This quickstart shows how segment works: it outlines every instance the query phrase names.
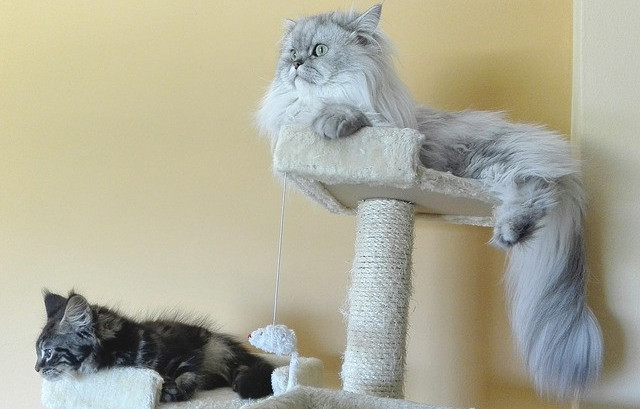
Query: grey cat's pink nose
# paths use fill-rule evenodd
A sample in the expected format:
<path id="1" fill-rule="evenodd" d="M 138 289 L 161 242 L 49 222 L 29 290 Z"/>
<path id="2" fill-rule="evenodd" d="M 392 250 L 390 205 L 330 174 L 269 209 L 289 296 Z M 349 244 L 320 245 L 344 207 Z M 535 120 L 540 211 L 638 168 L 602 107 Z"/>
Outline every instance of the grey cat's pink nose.
<path id="1" fill-rule="evenodd" d="M 293 60 L 293 65 L 295 69 L 298 69 L 303 63 L 303 61 L 301 60 L 295 60 L 294 62 Z"/>

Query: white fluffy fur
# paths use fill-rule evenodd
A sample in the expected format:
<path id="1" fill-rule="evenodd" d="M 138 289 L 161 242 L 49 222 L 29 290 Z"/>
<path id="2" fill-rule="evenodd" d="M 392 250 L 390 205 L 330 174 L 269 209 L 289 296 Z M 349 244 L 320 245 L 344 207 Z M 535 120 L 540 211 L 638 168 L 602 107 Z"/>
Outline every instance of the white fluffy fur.
<path id="1" fill-rule="evenodd" d="M 495 222 L 493 244 L 506 249 L 509 255 L 507 278 L 511 320 L 516 339 L 532 377 L 540 392 L 566 399 L 581 394 L 599 375 L 602 357 L 602 341 L 599 327 L 586 302 L 585 288 L 587 276 L 583 239 L 583 197 L 578 164 L 572 157 L 569 144 L 558 135 L 541 127 L 507 122 L 499 113 L 466 111 L 462 112 L 443 112 L 416 105 L 394 71 L 390 44 L 378 26 L 382 6 L 375 6 L 361 14 L 354 12 L 335 12 L 304 18 L 290 25 L 282 41 L 281 55 L 274 79 L 262 102 L 257 118 L 260 127 L 271 139 L 273 147 L 283 127 L 287 125 L 310 127 L 318 134 L 331 138 L 347 136 L 363 126 L 379 126 L 417 129 L 426 137 L 420 159 L 425 166 L 459 176 L 480 180 L 501 202 L 494 210 Z M 326 44 L 328 51 L 322 55 L 315 55 L 316 44 Z"/>

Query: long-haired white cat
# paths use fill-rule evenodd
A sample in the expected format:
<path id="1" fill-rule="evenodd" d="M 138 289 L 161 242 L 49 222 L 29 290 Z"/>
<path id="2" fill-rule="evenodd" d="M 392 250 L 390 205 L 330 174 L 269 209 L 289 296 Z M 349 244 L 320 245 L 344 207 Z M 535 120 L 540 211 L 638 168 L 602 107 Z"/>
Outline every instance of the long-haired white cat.
<path id="1" fill-rule="evenodd" d="M 361 14 L 354 12 L 332 12 L 288 22 L 274 79 L 262 102 L 257 118 L 261 130 L 269 135 L 273 146 L 283 125 L 294 124 L 309 126 L 322 137 L 335 138 L 348 136 L 364 126 L 405 127 L 417 129 L 427 137 L 420 156 L 425 166 L 464 177 L 478 179 L 501 200 L 494 212 L 495 222 L 492 243 L 508 251 L 507 287 L 510 306 L 510 318 L 517 343 L 539 392 L 563 398 L 578 397 L 599 375 L 602 358 L 602 342 L 599 326 L 586 301 L 585 289 L 587 277 L 583 236 L 584 201 L 578 165 L 572 157 L 569 144 L 556 134 L 541 127 L 507 122 L 498 113 L 469 111 L 443 112 L 416 104 L 394 70 L 390 43 L 378 27 L 382 7 L 378 5 Z"/>

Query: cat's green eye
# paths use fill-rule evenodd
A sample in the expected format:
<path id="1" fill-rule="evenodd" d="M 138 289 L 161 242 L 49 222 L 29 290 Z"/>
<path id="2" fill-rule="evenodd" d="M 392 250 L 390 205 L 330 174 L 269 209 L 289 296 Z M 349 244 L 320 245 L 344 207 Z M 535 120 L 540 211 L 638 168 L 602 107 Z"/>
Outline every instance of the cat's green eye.
<path id="1" fill-rule="evenodd" d="M 44 359 L 48 359 L 51 358 L 52 354 L 52 350 L 50 349 L 45 349 L 43 352 L 43 357 Z"/>
<path id="2" fill-rule="evenodd" d="M 318 44 L 314 47 L 313 54 L 316 56 L 320 56 L 325 55 L 328 51 L 328 46 L 324 44 Z"/>
<path id="3" fill-rule="evenodd" d="M 295 61 L 297 58 L 298 57 L 297 52 L 295 49 L 291 49 L 290 52 L 290 59 L 293 61 Z"/>

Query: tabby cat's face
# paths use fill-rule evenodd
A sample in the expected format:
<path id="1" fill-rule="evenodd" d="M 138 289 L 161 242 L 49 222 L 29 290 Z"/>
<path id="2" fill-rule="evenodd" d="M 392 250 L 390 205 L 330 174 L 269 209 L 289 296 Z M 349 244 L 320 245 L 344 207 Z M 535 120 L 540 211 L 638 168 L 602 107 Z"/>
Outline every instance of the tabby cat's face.
<path id="1" fill-rule="evenodd" d="M 37 359 L 35 369 L 44 378 L 48 380 L 54 380 L 64 375 L 74 375 L 78 373 L 92 372 L 94 367 L 93 362 L 94 350 L 97 342 L 92 323 L 92 312 L 86 300 L 82 296 L 71 294 L 68 299 L 55 294 L 45 293 L 45 305 L 47 313 L 47 321 L 36 343 L 36 349 Z"/>
<path id="2" fill-rule="evenodd" d="M 352 78 L 370 67 L 369 58 L 381 52 L 373 36 L 379 17 L 379 8 L 373 8 L 363 14 L 337 12 L 305 18 L 297 22 L 288 21 L 288 31 L 283 40 L 278 69 L 279 79 L 296 87 L 311 86 L 340 86 L 349 82 Z"/>

